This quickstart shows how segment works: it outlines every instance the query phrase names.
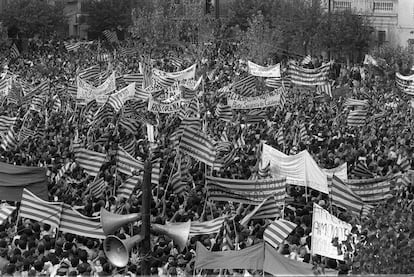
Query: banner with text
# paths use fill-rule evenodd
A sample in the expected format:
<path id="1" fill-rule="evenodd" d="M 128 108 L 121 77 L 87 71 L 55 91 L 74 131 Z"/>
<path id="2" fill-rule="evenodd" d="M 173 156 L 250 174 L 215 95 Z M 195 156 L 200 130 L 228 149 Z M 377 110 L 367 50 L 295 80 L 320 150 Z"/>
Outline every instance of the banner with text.
<path id="1" fill-rule="evenodd" d="M 181 102 L 180 100 L 168 103 L 164 103 L 156 101 L 152 98 L 150 98 L 149 101 L 148 106 L 148 110 L 153 112 L 160 113 L 171 113 L 178 112 L 181 108 Z"/>
<path id="2" fill-rule="evenodd" d="M 281 94 L 283 89 L 282 87 L 270 93 L 263 94 L 259 96 L 249 97 L 244 97 L 236 95 L 232 95 L 232 96 L 228 98 L 227 102 L 231 109 L 252 109 L 261 108 L 279 105 L 281 100 Z"/>
<path id="3" fill-rule="evenodd" d="M 160 75 L 158 76 L 163 76 L 174 79 L 178 81 L 190 79 L 192 79 L 195 77 L 196 65 L 197 64 L 194 64 L 188 68 L 181 71 L 175 72 L 166 72 L 161 70 L 155 69 L 153 69 L 155 74 Z"/>
<path id="4" fill-rule="evenodd" d="M 109 94 L 116 89 L 115 78 L 115 71 L 104 83 L 97 87 L 95 87 L 80 78 L 77 79 L 77 99 L 80 99 L 87 103 L 93 100 L 97 101 L 98 105 L 104 104 L 109 96 Z"/>
<path id="5" fill-rule="evenodd" d="M 347 239 L 347 235 L 351 232 L 352 226 L 345 222 L 332 215 L 327 211 L 320 206 L 314 203 L 313 209 L 312 232 L 312 243 L 311 241 L 312 249 L 312 255 L 318 254 L 322 256 L 328 257 L 333 259 L 344 260 L 344 255 L 338 253 L 338 248 L 332 244 L 333 238 L 338 238 L 339 243 Z"/>
<path id="6" fill-rule="evenodd" d="M 256 64 L 250 61 L 248 61 L 248 71 L 251 75 L 261 77 L 268 77 L 266 78 L 273 77 L 281 77 L 280 70 L 280 63 L 272 66 L 264 67 Z"/>

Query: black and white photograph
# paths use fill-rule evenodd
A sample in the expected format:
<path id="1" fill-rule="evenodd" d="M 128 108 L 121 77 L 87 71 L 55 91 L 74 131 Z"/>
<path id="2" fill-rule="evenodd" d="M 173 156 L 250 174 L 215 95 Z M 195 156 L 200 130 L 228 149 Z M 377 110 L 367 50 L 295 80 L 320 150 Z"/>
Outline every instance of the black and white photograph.
<path id="1" fill-rule="evenodd" d="M 0 276 L 11 277 L 136 277 L 141 276 L 178 277 L 365 276 L 414 276 L 414 0 L 0 0 Z"/>

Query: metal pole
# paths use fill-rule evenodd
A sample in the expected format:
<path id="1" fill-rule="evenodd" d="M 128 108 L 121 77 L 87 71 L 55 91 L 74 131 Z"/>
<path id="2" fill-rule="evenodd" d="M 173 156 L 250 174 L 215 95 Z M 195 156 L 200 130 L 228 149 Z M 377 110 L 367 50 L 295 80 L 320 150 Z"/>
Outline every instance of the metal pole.
<path id="1" fill-rule="evenodd" d="M 151 188 L 151 174 L 152 172 L 151 159 L 150 155 L 145 162 L 144 167 L 144 171 L 142 191 L 142 228 L 141 232 L 143 237 L 143 240 L 141 245 L 141 249 L 142 253 L 145 258 L 142 260 L 141 275 L 148 276 L 151 274 L 150 269 L 150 261 L 147 255 L 151 252 L 150 239 L 150 212 L 152 195 Z"/>

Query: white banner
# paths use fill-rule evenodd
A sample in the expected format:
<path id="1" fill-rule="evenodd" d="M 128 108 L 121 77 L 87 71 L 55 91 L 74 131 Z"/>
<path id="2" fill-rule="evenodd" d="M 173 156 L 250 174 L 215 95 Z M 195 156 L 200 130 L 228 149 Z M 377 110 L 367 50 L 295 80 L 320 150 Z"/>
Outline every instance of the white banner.
<path id="1" fill-rule="evenodd" d="M 272 66 L 264 67 L 256 64 L 250 61 L 248 61 L 248 71 L 251 75 L 255 76 L 264 77 L 281 77 L 280 70 L 280 63 Z"/>
<path id="2" fill-rule="evenodd" d="M 99 86 L 95 88 L 94 86 L 90 84 L 78 77 L 77 80 L 77 98 L 84 100 L 86 104 L 95 99 L 99 105 L 104 104 L 109 96 L 108 94 L 116 89 L 115 78 L 115 71 L 104 83 Z"/>
<path id="3" fill-rule="evenodd" d="M 128 100 L 133 99 L 135 94 L 135 84 L 136 84 L 135 82 L 130 84 L 126 87 L 125 87 L 114 94 L 111 96 L 117 98 L 124 103 Z"/>
<path id="4" fill-rule="evenodd" d="M 347 235 L 351 232 L 352 226 L 345 222 L 332 215 L 327 211 L 320 206 L 314 203 L 313 207 L 312 234 L 312 240 L 311 244 L 312 255 L 318 254 L 322 256 L 328 257 L 333 259 L 344 260 L 344 256 L 338 254 L 338 250 L 337 247 L 333 246 L 332 241 L 334 238 L 338 238 L 339 243 L 347 239 Z"/>
<path id="5" fill-rule="evenodd" d="M 171 113 L 178 112 L 181 108 L 181 101 L 179 100 L 174 102 L 168 103 L 164 103 L 156 101 L 155 102 L 153 98 L 150 98 L 149 101 L 148 106 L 148 110 L 153 112 L 160 113 Z"/>
<path id="6" fill-rule="evenodd" d="M 190 79 L 196 78 L 195 77 L 196 64 L 194 64 L 188 68 L 181 71 L 175 72 L 167 72 L 156 69 L 154 69 L 154 73 L 159 75 L 161 76 L 165 76 L 174 79 L 178 81 Z"/>
<path id="7" fill-rule="evenodd" d="M 234 96 L 228 98 L 227 102 L 231 109 L 253 109 L 273 106 L 278 105 L 279 105 L 281 96 L 281 92 L 280 90 L 284 88 L 280 88 L 280 89 L 274 91 L 274 92 L 253 97 L 243 97 L 233 98 Z"/>

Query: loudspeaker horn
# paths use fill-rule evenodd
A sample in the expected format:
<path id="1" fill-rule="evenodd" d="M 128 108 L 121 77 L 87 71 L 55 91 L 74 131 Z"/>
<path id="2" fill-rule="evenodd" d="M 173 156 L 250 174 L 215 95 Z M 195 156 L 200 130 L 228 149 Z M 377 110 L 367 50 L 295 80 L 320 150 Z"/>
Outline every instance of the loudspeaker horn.
<path id="1" fill-rule="evenodd" d="M 126 215 L 121 215 L 112 213 L 103 208 L 101 208 L 100 215 L 100 221 L 105 235 L 108 235 L 113 233 L 123 225 L 133 221 L 137 221 L 140 217 L 140 214 L 136 213 L 134 213 Z"/>
<path id="2" fill-rule="evenodd" d="M 119 267 L 125 267 L 128 263 L 129 257 L 129 253 L 133 246 L 137 243 L 143 240 L 143 236 L 139 235 L 134 236 L 130 238 L 122 240 L 115 236 L 111 235 L 104 240 L 103 248 L 105 254 L 107 258 L 114 266 Z"/>
<path id="3" fill-rule="evenodd" d="M 155 224 L 151 224 L 151 226 L 152 230 L 162 234 L 164 234 L 170 237 L 179 247 L 182 251 L 185 247 L 189 236 L 191 221 L 186 221 L 188 222 L 172 223 L 168 223 L 168 221 L 165 225 Z"/>

